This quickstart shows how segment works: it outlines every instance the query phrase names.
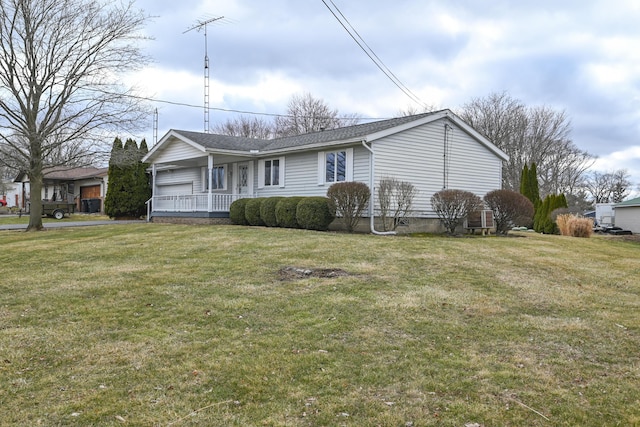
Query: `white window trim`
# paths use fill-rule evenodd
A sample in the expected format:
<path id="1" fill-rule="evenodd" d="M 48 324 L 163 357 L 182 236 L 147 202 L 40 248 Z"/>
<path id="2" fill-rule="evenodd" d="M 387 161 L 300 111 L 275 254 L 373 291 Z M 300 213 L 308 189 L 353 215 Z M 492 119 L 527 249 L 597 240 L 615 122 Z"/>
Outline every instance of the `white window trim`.
<path id="1" fill-rule="evenodd" d="M 349 148 L 332 150 L 322 151 L 318 153 L 318 185 L 333 184 L 337 182 L 349 182 L 353 181 L 353 155 L 354 151 L 353 146 Z M 331 153 L 337 153 L 343 151 L 346 153 L 346 170 L 345 181 L 336 181 L 326 182 L 326 154 Z"/>
<path id="2" fill-rule="evenodd" d="M 259 160 L 258 165 L 258 189 L 269 188 L 285 188 L 285 156 L 280 157 L 263 159 Z M 265 185 L 265 162 L 275 160 L 279 160 L 279 173 L 278 178 L 279 182 L 278 185 Z"/>
<path id="3" fill-rule="evenodd" d="M 213 192 L 218 191 L 226 191 L 228 187 L 228 164 L 219 164 L 214 166 L 214 170 L 216 168 L 222 167 L 224 171 L 223 188 L 218 188 L 212 189 Z M 208 171 L 209 173 L 208 167 L 201 168 L 202 188 L 202 192 L 208 192 L 207 188 L 209 180 Z"/>

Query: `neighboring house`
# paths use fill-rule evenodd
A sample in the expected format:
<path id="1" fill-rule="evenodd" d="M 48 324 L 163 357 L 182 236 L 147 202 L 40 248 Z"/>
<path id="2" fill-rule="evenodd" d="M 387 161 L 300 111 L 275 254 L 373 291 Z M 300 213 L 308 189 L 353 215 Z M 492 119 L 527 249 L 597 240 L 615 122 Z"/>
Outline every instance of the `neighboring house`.
<path id="1" fill-rule="evenodd" d="M 41 198 L 46 201 L 65 201 L 76 205 L 75 212 L 95 213 L 104 211 L 103 204 L 108 184 L 108 168 L 82 167 L 73 168 L 65 167 L 56 167 L 45 170 Z M 20 208 L 28 209 L 30 195 L 29 181 L 26 173 L 21 173 L 14 181 L 22 184 Z"/>
<path id="2" fill-rule="evenodd" d="M 15 207 L 19 207 L 21 200 L 21 184 L 13 182 L 14 178 L 12 175 L 11 177 L 3 177 L 0 183 L 0 199 L 3 202 L 0 202 L 0 206 Z"/>
<path id="3" fill-rule="evenodd" d="M 640 232 L 640 197 L 619 203 L 615 205 L 615 226 L 627 230 L 629 230 L 635 234 Z"/>
<path id="4" fill-rule="evenodd" d="M 418 190 L 412 209 L 412 225 L 416 227 L 439 226 L 430 202 L 431 195 L 445 188 L 471 191 L 481 197 L 490 191 L 501 188 L 502 163 L 508 158 L 502 151 L 449 110 L 397 118 L 307 134 L 270 140 L 262 140 L 176 130 L 169 131 L 149 152 L 143 160 L 151 165 L 153 194 L 149 217 L 155 221 L 225 222 L 232 202 L 238 198 L 280 196 L 324 196 L 332 184 L 343 181 L 358 181 L 366 183 L 371 188 L 374 199 L 366 215 L 371 218 L 371 208 L 378 210 L 375 190 L 382 179 L 389 178 L 411 182 Z"/>

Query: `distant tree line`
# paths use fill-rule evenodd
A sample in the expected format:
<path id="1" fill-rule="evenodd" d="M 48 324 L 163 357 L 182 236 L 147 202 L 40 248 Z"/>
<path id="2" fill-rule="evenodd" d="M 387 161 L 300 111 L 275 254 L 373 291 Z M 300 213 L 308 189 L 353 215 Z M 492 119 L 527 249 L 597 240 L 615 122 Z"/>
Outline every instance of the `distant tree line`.
<path id="1" fill-rule="evenodd" d="M 503 188 L 518 191 L 521 187 L 522 172 L 526 165 L 536 164 L 540 198 L 544 199 L 547 195 L 564 194 L 569 207 L 584 210 L 592 207 L 592 203 L 619 202 L 629 196 L 633 185 L 628 171 L 623 169 L 604 173 L 590 170 L 594 163 L 595 156 L 578 148 L 571 138 L 571 126 L 569 118 L 564 111 L 558 111 L 546 106 L 528 106 L 504 92 L 491 94 L 483 98 L 475 98 L 463 106 L 458 113 L 462 119 L 484 135 L 509 156 L 509 161 L 503 165 Z"/>

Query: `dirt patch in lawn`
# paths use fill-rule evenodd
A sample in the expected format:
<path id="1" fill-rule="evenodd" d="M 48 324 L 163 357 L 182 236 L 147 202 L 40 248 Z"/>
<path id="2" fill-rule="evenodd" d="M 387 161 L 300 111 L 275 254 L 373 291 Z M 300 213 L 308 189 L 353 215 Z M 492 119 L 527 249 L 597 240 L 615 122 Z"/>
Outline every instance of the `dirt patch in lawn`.
<path id="1" fill-rule="evenodd" d="M 345 276 L 349 276 L 349 273 L 341 269 L 323 268 L 313 268 L 297 267 L 287 266 L 289 267 L 284 267 L 279 270 L 279 277 L 281 281 L 295 280 L 314 277 L 317 278 L 332 278 Z"/>

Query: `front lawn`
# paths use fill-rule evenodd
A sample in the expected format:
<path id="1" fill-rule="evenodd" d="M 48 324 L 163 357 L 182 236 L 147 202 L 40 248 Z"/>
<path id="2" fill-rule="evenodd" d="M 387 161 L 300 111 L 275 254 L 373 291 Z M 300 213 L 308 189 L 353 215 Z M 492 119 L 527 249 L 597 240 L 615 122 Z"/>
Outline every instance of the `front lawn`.
<path id="1" fill-rule="evenodd" d="M 51 217 L 46 216 L 42 217 L 43 223 L 48 223 L 86 221 L 110 220 L 110 218 L 105 215 L 95 214 L 73 213 L 75 214 L 65 215 L 63 219 L 57 220 Z M 7 215 L 0 215 L 0 225 L 21 224 L 29 225 L 29 214 L 26 213 L 19 216 L 17 214 Z"/>
<path id="2" fill-rule="evenodd" d="M 155 426 L 517 426 L 640 425 L 640 244 L 607 237 L 583 239 L 527 234 L 520 237 L 378 237 L 271 228 L 139 224 L 58 229 L 42 232 L 2 231 L 0 295 L 0 425 Z"/>

